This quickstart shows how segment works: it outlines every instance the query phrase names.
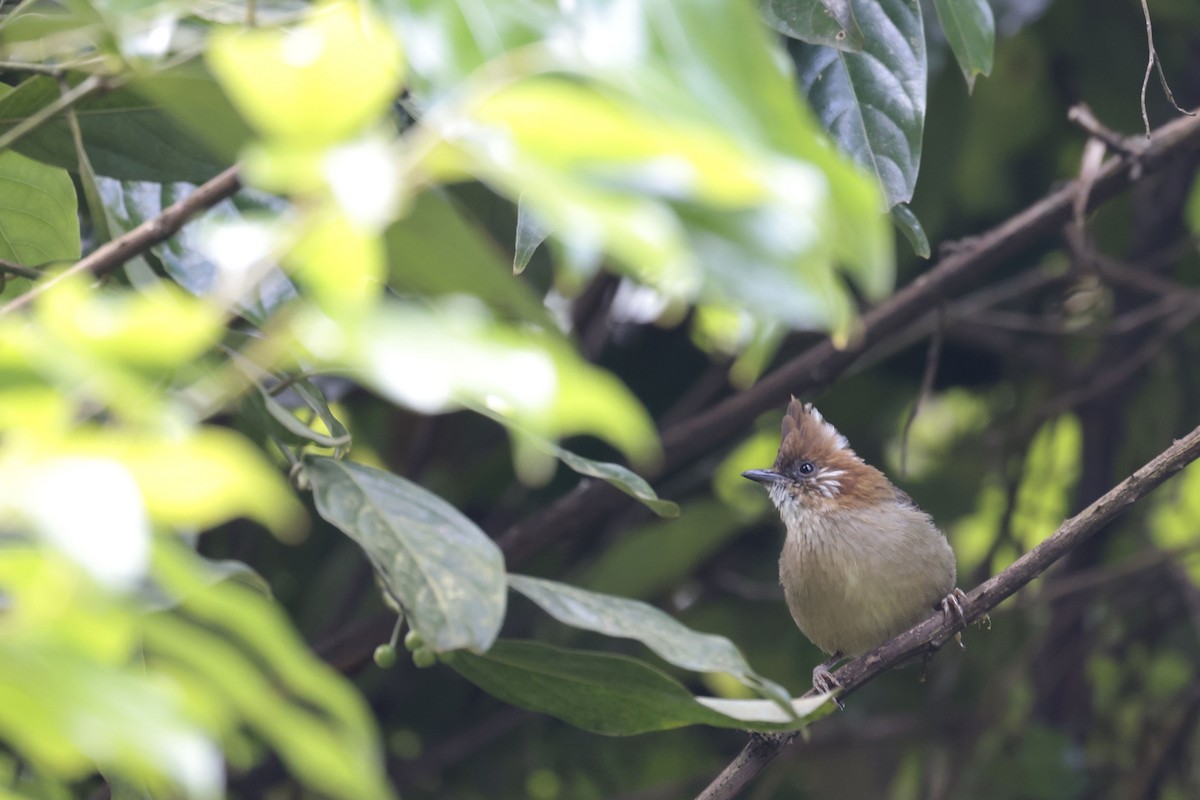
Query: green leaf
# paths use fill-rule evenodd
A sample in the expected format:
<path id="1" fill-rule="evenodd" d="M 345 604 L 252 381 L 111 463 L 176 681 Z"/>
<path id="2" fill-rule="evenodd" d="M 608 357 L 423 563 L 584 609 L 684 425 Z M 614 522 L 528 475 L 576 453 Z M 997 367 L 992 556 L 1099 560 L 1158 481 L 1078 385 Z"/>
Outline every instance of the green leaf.
<path id="1" fill-rule="evenodd" d="M 518 198 L 518 216 L 514 250 L 513 269 L 514 274 L 521 274 L 527 266 L 534 253 L 543 241 L 548 237 L 549 233 L 537 220 L 536 216 Z"/>
<path id="2" fill-rule="evenodd" d="M 115 459 L 128 469 L 138 485 L 150 517 L 161 524 L 186 529 L 205 529 L 237 517 L 248 517 L 271 529 L 280 539 L 293 540 L 305 532 L 305 513 L 293 491 L 260 451 L 239 434 L 224 428 L 209 426 L 194 429 L 187 435 L 157 437 L 112 429 L 79 431 L 70 441 L 68 454 Z"/>
<path id="3" fill-rule="evenodd" d="M 601 594 L 558 582 L 519 575 L 508 575 L 509 586 L 527 597 L 560 622 L 609 636 L 637 639 L 669 663 L 692 671 L 725 673 L 777 703 L 786 704 L 792 699 L 784 688 L 756 674 L 733 643 L 725 637 L 693 631 L 662 611 L 641 601 Z"/>
<path id="4" fill-rule="evenodd" d="M 220 29 L 211 37 L 206 53 L 207 62 L 243 116 L 267 139 L 325 146 L 351 136 L 380 117 L 399 91 L 403 78 L 403 55 L 398 41 L 366 5 L 333 1 L 314 6 L 302 24 L 288 29 Z"/>
<path id="5" fill-rule="evenodd" d="M 820 47 L 792 44 L 800 82 L 814 110 L 845 152 L 879 181 L 889 206 L 911 200 L 919 169 L 926 103 L 927 78 L 926 47 L 919 0 L 853 0 L 853 8 L 867 40 L 861 55 Z"/>
<path id="6" fill-rule="evenodd" d="M 609 373 L 585 362 L 557 332 L 496 322 L 482 305 L 460 298 L 448 298 L 438 303 L 383 303 L 375 313 L 333 330 L 327 316 L 298 317 L 294 326 L 300 339 L 316 357 L 338 369 L 358 368 L 373 387 L 391 399 L 424 414 L 482 406 L 538 436 L 554 438 L 581 433 L 595 434 L 619 447 L 634 463 L 651 464 L 659 457 L 658 437 L 648 414 L 626 386 Z M 513 277 L 501 268 L 507 280 Z"/>
<path id="7" fill-rule="evenodd" d="M 233 580 L 209 584 L 204 570 L 194 569 L 192 553 L 180 547 L 158 549 L 154 571 L 164 591 L 176 597 L 181 613 L 152 614 L 145 618 L 148 661 L 186 683 L 183 688 L 195 709 L 202 709 L 210 722 L 223 721 L 225 726 L 240 720 L 273 748 L 296 776 L 320 793 L 348 799 L 392 797 L 383 768 L 378 734 L 363 698 L 345 678 L 311 654 L 278 604 Z"/>
<path id="8" fill-rule="evenodd" d="M 763 16 L 769 25 L 782 34 L 815 45 L 823 45 L 853 52 L 860 52 L 864 45 L 864 36 L 857 23 L 849 0 L 763 0 L 762 7 Z"/>
<path id="9" fill-rule="evenodd" d="M 49 262 L 74 260 L 80 257 L 80 234 L 75 190 L 67 171 L 39 163 L 12 151 L 0 152 L 0 257 L 26 266 L 41 265 Z"/>
<path id="10" fill-rule="evenodd" d="M 127 87 L 83 98 L 75 107 L 86 150 L 96 174 L 122 179 L 163 182 L 182 181 L 203 183 L 228 165 L 209 156 L 206 148 L 185 134 L 160 107 Z M 66 118 L 59 114 L 16 142 L 12 148 L 33 159 L 73 171 L 79 166 L 74 143 Z M 56 79 L 46 76 L 38 76 L 26 80 L 0 99 L 0 133 L 7 130 L 60 97 L 61 91 Z M 73 75 L 70 82 L 76 83 L 81 79 Z"/>
<path id="11" fill-rule="evenodd" d="M 639 475 L 619 464 L 588 459 L 548 442 L 542 442 L 548 447 L 549 451 L 575 472 L 583 475 L 600 479 L 605 481 L 638 500 L 660 517 L 678 517 L 680 512 L 678 504 L 672 501 L 660 499 L 649 484 Z"/>
<path id="12" fill-rule="evenodd" d="M 919 220 L 906 203 L 899 203 L 890 208 L 890 215 L 894 225 L 898 228 L 908 241 L 918 257 L 928 259 L 931 255 L 931 248 L 926 234 Z"/>
<path id="13" fill-rule="evenodd" d="M 989 76 L 992 70 L 995 39 L 995 30 L 993 14 L 988 0 L 934 0 L 934 6 L 943 30 L 964 76 L 970 92 L 973 88 L 976 75 Z"/>
<path id="14" fill-rule="evenodd" d="M 534 435 L 514 422 L 482 406 L 475 406 L 473 410 L 508 427 L 513 435 L 515 447 L 530 448 L 555 457 L 578 474 L 603 480 L 641 502 L 660 517 L 678 517 L 680 507 L 672 501 L 660 499 L 649 484 L 639 475 L 619 464 L 588 459 L 558 446 L 542 437 Z"/>
<path id="15" fill-rule="evenodd" d="M 800 727 L 804 722 L 797 720 L 782 724 L 773 720 L 784 716 L 784 711 L 764 700 L 762 705 L 733 705 L 715 698 L 695 698 L 673 678 L 643 662 L 622 656 L 560 648 L 533 642 L 501 640 L 484 656 L 459 651 L 442 657 L 453 669 L 497 698 L 514 705 L 555 716 L 585 730 L 605 735 L 630 735 L 696 724 L 757 730 L 777 730 Z M 736 718 L 708 705 L 713 702 L 743 716 Z M 815 701 L 804 700 L 792 707 L 805 712 Z M 754 711 L 770 719 L 757 719 Z"/>
<path id="16" fill-rule="evenodd" d="M 480 226 L 470 224 L 455 208 L 444 193 L 429 191 L 418 196 L 404 217 L 389 227 L 385 235 L 390 267 L 390 283 L 397 289 L 436 296 L 455 295 L 474 295 L 493 308 L 518 318 L 551 327 L 552 322 L 541 301 L 523 281 L 515 279 L 500 255 L 495 243 L 487 239 Z"/>
<path id="17" fill-rule="evenodd" d="M 504 617 L 506 601 L 504 563 L 499 549 L 478 527 L 447 502 L 419 486 L 394 475 L 362 465 L 324 457 L 306 456 L 304 461 L 319 514 L 361 546 L 384 581 L 389 594 L 401 605 L 408 621 L 434 652 L 445 652 L 462 648 L 485 652 L 494 642 Z"/>

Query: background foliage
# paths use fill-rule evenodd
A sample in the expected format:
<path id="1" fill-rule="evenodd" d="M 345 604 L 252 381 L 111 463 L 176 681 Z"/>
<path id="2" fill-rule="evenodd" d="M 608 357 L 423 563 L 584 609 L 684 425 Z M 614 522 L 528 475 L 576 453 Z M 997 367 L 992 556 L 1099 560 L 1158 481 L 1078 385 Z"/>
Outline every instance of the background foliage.
<path id="1" fill-rule="evenodd" d="M 0 797 L 686 797 L 698 792 L 753 731 L 812 725 L 810 741 L 751 787 L 752 797 L 1189 797 L 1200 791 L 1195 467 L 994 613 L 995 627 L 935 661 L 929 683 L 904 670 L 875 681 L 832 718 L 824 698 L 797 700 L 819 655 L 791 625 L 776 583 L 779 522 L 762 492 L 739 474 L 772 461 L 786 392 L 756 421 L 730 413 L 699 437 L 696 422 L 826 335 L 842 346 L 861 340 L 858 313 L 929 269 L 931 250 L 997 224 L 1078 171 L 1086 135 L 1066 122 L 1066 109 L 1083 100 L 1114 130 L 1137 132 L 1145 27 L 1135 3 L 872 0 L 630 0 L 352 3 L 21 0 L 0 11 L 0 546 Z M 1005 567 L 1077 510 L 1197 422 L 1200 200 L 1194 152 L 1095 212 L 1087 226 L 1018 256 L 869 351 L 817 401 L 828 418 L 935 516 L 955 546 L 964 589 Z M 1200 12 L 1193 2 L 1153 6 L 1160 60 L 1183 106 L 1200 102 Z M 241 185 L 164 242 L 134 244 L 125 258 L 83 272 L 70 266 L 220 181 L 235 162 Z M 923 388 L 928 352 L 936 352 L 936 378 Z M 1154 122 L 1174 113 L 1152 92 Z"/>

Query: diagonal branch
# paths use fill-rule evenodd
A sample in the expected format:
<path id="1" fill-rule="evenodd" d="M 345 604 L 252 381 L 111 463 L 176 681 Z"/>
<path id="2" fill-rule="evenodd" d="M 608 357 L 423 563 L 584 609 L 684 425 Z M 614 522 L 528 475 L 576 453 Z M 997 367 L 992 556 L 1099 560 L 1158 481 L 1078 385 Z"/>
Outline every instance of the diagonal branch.
<path id="1" fill-rule="evenodd" d="M 1083 186 L 1074 180 L 991 230 L 972 239 L 862 318 L 862 336 L 841 350 L 828 337 L 781 366 L 753 386 L 662 432 L 666 471 L 677 469 L 743 431 L 758 415 L 783 403 L 789 395 L 808 396 L 830 385 L 873 346 L 926 316 L 946 298 L 978 280 L 1040 240 L 1057 233 L 1071 217 L 1073 206 Z M 512 566 L 553 540 L 591 526 L 619 503 L 622 496 L 601 481 L 593 481 L 566 495 L 537 514 L 507 529 L 498 540 Z M 1136 154 L 1127 151 L 1108 159 L 1090 179 L 1088 206 L 1092 208 L 1200 146 L 1200 117 L 1184 117 L 1160 127 Z"/>
<path id="2" fill-rule="evenodd" d="M 1043 572 L 1061 557 L 1079 545 L 1152 490 L 1200 456 L 1200 431 L 1199 427 L 1154 458 L 1081 512 L 1065 521 L 1058 530 L 1007 568 L 972 590 L 962 605 L 966 622 L 977 620 Z M 835 676 L 844 688 L 843 698 L 890 668 L 918 654 L 934 652 L 951 639 L 961 625 L 948 623 L 941 614 L 936 614 L 836 671 Z M 726 800 L 733 797 L 797 736 L 797 732 L 787 734 L 753 735 L 742 751 L 699 796 L 696 800 Z"/>
<path id="3" fill-rule="evenodd" d="M 111 240 L 58 275 L 34 285 L 30 290 L 16 297 L 0 308 L 0 317 L 27 305 L 40 294 L 65 277 L 85 273 L 100 276 L 112 271 L 132 258 L 174 235 L 196 214 L 235 194 L 241 185 L 236 164 L 195 189 L 191 194 L 121 236 Z"/>

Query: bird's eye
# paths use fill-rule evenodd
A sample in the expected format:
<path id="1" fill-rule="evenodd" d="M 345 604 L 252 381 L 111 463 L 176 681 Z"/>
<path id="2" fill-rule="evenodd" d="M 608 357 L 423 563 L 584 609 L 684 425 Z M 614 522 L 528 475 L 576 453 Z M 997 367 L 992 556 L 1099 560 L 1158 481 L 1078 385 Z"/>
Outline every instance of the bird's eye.
<path id="1" fill-rule="evenodd" d="M 816 467 L 814 463 L 810 461 L 802 461 L 797 467 L 799 474 L 803 476 L 810 476 L 816 471 Z"/>

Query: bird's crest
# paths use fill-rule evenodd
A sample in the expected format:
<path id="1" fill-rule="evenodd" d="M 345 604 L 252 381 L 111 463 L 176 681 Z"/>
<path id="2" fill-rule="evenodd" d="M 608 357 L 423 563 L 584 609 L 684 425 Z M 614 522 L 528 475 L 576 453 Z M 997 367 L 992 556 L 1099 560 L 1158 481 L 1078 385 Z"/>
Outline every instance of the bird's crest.
<path id="1" fill-rule="evenodd" d="M 777 470 L 799 460 L 810 460 L 825 463 L 844 460 L 847 456 L 854 460 L 859 460 L 846 439 L 832 424 L 825 420 L 819 411 L 811 403 L 802 403 L 793 396 L 782 422 L 782 438 L 775 464 Z"/>

